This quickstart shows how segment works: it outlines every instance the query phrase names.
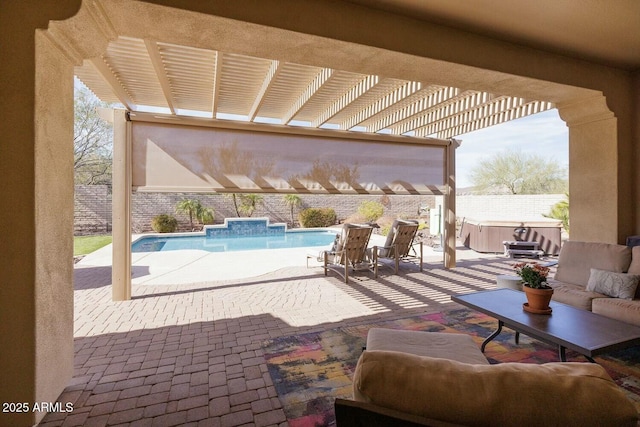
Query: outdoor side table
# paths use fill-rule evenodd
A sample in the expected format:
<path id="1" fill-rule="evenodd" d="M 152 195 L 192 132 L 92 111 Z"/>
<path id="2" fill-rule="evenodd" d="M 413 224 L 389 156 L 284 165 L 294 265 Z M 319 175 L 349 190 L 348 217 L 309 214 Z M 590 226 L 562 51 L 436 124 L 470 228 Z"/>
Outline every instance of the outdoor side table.
<path id="1" fill-rule="evenodd" d="M 496 278 L 497 288 L 507 288 L 515 290 L 522 291 L 522 282 L 520 276 L 504 275 L 498 275 Z"/>

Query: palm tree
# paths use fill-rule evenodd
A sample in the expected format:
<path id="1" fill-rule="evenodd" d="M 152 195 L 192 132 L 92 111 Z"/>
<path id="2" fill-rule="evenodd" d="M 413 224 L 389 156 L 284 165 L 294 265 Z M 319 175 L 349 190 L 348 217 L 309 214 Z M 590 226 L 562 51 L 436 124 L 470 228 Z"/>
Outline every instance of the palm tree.
<path id="1" fill-rule="evenodd" d="M 244 214 L 248 217 L 251 217 L 258 205 L 258 204 L 262 203 L 263 199 L 262 195 L 254 194 L 240 194 L 240 205 L 236 207 L 240 213 Z"/>
<path id="2" fill-rule="evenodd" d="M 240 217 L 240 211 L 238 203 L 238 195 L 235 193 L 228 193 L 224 196 L 231 198 L 236 214 L 237 217 Z"/>
<path id="3" fill-rule="evenodd" d="M 214 222 L 215 210 L 212 208 L 202 207 L 196 212 L 196 216 L 198 220 L 201 224 L 203 226 L 207 224 L 213 224 Z"/>
<path id="4" fill-rule="evenodd" d="M 196 199 L 184 199 L 178 202 L 175 209 L 177 213 L 184 213 L 189 215 L 190 224 L 191 228 L 191 231 L 194 231 L 193 219 L 194 215 L 197 216 L 199 212 L 203 209 L 200 201 Z"/>
<path id="5" fill-rule="evenodd" d="M 568 234 L 569 232 L 569 194 L 565 192 L 566 200 L 562 200 L 558 202 L 552 206 L 549 214 L 543 214 L 545 217 L 557 219 L 562 221 L 563 227 Z"/>
<path id="6" fill-rule="evenodd" d="M 293 228 L 295 226 L 294 215 L 294 207 L 298 207 L 302 204 L 302 200 L 298 195 L 294 194 L 286 194 L 283 198 L 284 202 L 290 207 L 291 217 L 291 224 Z"/>

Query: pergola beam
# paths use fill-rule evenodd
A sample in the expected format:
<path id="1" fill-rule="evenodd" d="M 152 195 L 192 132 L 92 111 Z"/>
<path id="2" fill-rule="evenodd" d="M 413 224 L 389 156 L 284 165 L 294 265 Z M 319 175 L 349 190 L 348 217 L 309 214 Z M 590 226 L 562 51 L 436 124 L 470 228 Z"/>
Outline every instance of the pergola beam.
<path id="1" fill-rule="evenodd" d="M 144 42 L 153 67 L 158 79 L 167 104 L 172 114 L 176 114 L 171 85 L 166 72 L 157 44 L 154 40 L 145 39 Z"/>
<path id="2" fill-rule="evenodd" d="M 381 82 L 379 77 L 374 75 L 368 75 L 339 98 L 332 103 L 328 108 L 323 111 L 315 118 L 311 122 L 311 127 L 319 127 L 328 121 L 337 114 L 348 106 L 357 99 Z"/>
<path id="3" fill-rule="evenodd" d="M 523 105 L 526 101 L 521 98 L 512 98 L 504 97 L 494 98 L 487 102 L 480 102 L 485 97 L 474 96 L 474 101 L 478 103 L 471 108 L 457 112 L 442 110 L 433 112 L 425 125 L 415 129 L 416 136 L 425 136 L 432 133 L 446 132 L 449 128 L 473 122 L 483 118 L 497 115 L 511 109 Z"/>
<path id="4" fill-rule="evenodd" d="M 467 111 L 476 111 L 481 110 L 483 106 L 495 104 L 503 98 L 501 97 L 496 99 L 493 95 L 485 92 L 473 92 L 456 98 L 450 101 L 437 106 L 437 108 L 430 109 L 416 117 L 399 128 L 399 133 L 404 133 L 411 130 L 418 131 L 423 128 L 427 128 L 436 123 L 445 121 L 447 118 L 457 116 Z"/>
<path id="5" fill-rule="evenodd" d="M 138 109 L 136 103 L 134 102 L 108 65 L 101 59 L 92 59 L 87 61 L 100 75 L 109 86 L 113 93 L 126 108 L 132 111 L 137 111 Z"/>
<path id="6" fill-rule="evenodd" d="M 440 86 L 430 86 L 420 90 L 405 98 L 393 107 L 379 113 L 366 120 L 363 124 L 366 128 L 368 132 L 374 133 L 386 128 L 388 128 L 413 116 L 424 110 L 425 105 L 429 105 L 430 100 L 435 96 L 446 92 L 446 89 L 453 89 Z"/>
<path id="7" fill-rule="evenodd" d="M 352 128 L 379 113 L 385 110 L 421 89 L 423 85 L 419 82 L 408 82 L 390 93 L 379 99 L 374 103 L 363 109 L 340 124 L 340 129 L 347 130 Z"/>
<path id="8" fill-rule="evenodd" d="M 432 93 L 411 107 L 408 116 L 394 125 L 390 127 L 392 134 L 404 134 L 413 130 L 427 123 L 428 117 L 431 113 L 446 107 L 446 106 L 460 102 L 470 95 L 476 94 L 478 92 L 469 91 L 461 92 L 459 88 L 445 87 L 438 91 Z"/>
<path id="9" fill-rule="evenodd" d="M 211 105 L 212 116 L 215 120 L 217 112 L 219 100 L 219 96 L 221 75 L 222 63 L 224 59 L 224 53 L 216 51 L 214 55 L 214 67 L 212 71 L 214 74 L 213 84 L 212 91 L 212 107 Z"/>
<path id="10" fill-rule="evenodd" d="M 554 104 L 549 102 L 535 101 L 531 101 L 508 108 L 502 110 L 498 110 L 485 116 L 478 113 L 466 112 L 446 123 L 442 121 L 434 123 L 432 127 L 426 127 L 416 131 L 416 136 L 427 137 L 435 134 L 439 138 L 450 138 L 454 136 L 470 132 L 524 117 L 554 108 Z"/>
<path id="11" fill-rule="evenodd" d="M 288 124 L 304 106 L 320 89 L 324 85 L 329 81 L 334 74 L 334 70 L 326 68 L 322 68 L 321 70 L 292 105 L 285 115 L 281 118 L 281 123 Z"/>
<path id="12" fill-rule="evenodd" d="M 276 80 L 278 74 L 280 70 L 280 61 L 272 60 L 270 64 L 269 68 L 262 83 L 261 87 L 257 94 L 253 104 L 248 115 L 249 121 L 253 121 L 255 118 L 261 106 L 263 105 L 265 97 Z"/>

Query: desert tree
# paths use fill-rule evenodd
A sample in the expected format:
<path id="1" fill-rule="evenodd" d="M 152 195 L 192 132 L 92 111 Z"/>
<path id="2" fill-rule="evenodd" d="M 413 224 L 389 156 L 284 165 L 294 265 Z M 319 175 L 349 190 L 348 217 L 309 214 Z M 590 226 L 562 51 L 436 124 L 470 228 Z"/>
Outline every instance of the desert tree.
<path id="1" fill-rule="evenodd" d="M 527 154 L 517 151 L 504 151 L 481 161 L 470 171 L 470 178 L 477 192 L 486 194 L 507 192 L 511 194 L 549 194 L 564 193 L 567 187 L 566 168 L 562 167 L 558 162 L 535 154 Z"/>
<path id="2" fill-rule="evenodd" d="M 100 118 L 97 111 L 98 108 L 108 108 L 110 105 L 100 101 L 83 85 L 77 81 L 75 86 L 74 109 L 74 180 L 76 184 L 94 185 L 111 183 L 112 167 L 112 155 L 113 145 L 112 126 Z"/>

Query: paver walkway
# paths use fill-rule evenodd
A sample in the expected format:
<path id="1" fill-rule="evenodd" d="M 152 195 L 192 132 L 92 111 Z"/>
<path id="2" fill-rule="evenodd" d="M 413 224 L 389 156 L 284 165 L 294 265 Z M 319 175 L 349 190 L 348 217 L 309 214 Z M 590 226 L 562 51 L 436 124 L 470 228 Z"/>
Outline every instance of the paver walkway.
<path id="1" fill-rule="evenodd" d="M 262 350 L 265 341 L 277 337 L 369 323 L 436 311 L 453 306 L 451 294 L 495 288 L 495 275 L 510 273 L 512 261 L 497 256 L 459 261 L 456 269 L 444 270 L 439 262 L 428 262 L 423 273 L 406 268 L 397 276 L 386 270 L 377 281 L 365 273 L 358 274 L 351 283 L 345 284 L 336 275 L 324 276 L 321 268 L 289 267 L 251 279 L 214 281 L 185 285 L 133 285 L 133 300 L 125 302 L 111 302 L 110 268 L 105 266 L 76 266 L 74 330 L 75 334 L 75 376 L 58 401 L 73 403 L 73 413 L 49 413 L 40 426 L 173 426 L 287 426 L 284 413 L 268 373 Z"/>

